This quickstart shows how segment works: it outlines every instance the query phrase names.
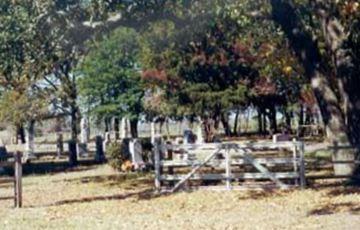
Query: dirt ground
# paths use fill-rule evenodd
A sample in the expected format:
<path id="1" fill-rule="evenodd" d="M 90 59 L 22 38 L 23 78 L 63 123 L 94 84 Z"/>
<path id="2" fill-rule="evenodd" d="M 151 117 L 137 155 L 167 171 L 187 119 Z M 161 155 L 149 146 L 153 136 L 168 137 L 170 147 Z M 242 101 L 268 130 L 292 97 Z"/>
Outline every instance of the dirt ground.
<path id="1" fill-rule="evenodd" d="M 207 191 L 183 192 L 165 196 L 156 196 L 153 192 L 153 182 L 150 175 L 120 174 L 115 172 L 107 166 L 93 166 L 89 165 L 64 172 L 37 173 L 25 176 L 23 181 L 24 185 L 24 209 L 14 209 L 12 199 L 0 198 L 0 229 L 170 229 L 352 229 L 360 229 L 360 189 L 356 188 L 340 186 L 329 186 L 325 184 L 304 190 L 261 192 L 252 191 L 248 192 L 233 191 L 229 192 L 211 192 Z M 12 185 L 0 185 L 0 197 L 4 197 L 11 195 Z"/>

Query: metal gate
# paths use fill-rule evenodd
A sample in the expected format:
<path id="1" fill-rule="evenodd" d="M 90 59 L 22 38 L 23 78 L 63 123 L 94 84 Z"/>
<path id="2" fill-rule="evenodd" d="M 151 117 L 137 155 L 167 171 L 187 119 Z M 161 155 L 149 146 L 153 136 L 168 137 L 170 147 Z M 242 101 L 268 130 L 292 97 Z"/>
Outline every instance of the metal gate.
<path id="1" fill-rule="evenodd" d="M 305 188 L 304 144 L 301 142 L 257 143 L 259 142 L 239 144 L 235 143 L 199 144 L 175 145 L 164 145 L 161 139 L 157 139 L 154 146 L 155 168 L 155 186 L 157 190 L 174 192 L 182 188 L 211 189 L 230 190 L 237 189 L 259 189 L 274 188 L 287 189 L 293 187 Z M 216 181 L 217 186 L 204 186 L 204 182 L 212 184 Z M 253 182 L 251 186 L 246 183 L 249 179 Z"/>

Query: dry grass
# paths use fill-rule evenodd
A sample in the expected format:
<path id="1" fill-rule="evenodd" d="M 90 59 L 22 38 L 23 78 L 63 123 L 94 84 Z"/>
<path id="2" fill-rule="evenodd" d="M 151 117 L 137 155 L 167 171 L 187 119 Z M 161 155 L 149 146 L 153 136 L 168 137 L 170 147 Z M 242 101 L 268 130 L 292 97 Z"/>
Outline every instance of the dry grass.
<path id="1" fill-rule="evenodd" d="M 12 208 L 12 200 L 0 200 L 0 229 L 359 229 L 360 223 L 360 188 L 324 187 L 302 191 L 272 192 L 208 192 L 200 191 L 189 193 L 184 192 L 166 196 L 155 197 L 152 191 L 152 181 L 149 175 L 132 175 L 117 174 L 106 166 L 91 167 L 87 166 L 74 171 L 40 175 L 29 175 L 24 178 L 24 208 L 17 210 Z M 11 195 L 12 187 L 0 187 L 0 197 Z"/>

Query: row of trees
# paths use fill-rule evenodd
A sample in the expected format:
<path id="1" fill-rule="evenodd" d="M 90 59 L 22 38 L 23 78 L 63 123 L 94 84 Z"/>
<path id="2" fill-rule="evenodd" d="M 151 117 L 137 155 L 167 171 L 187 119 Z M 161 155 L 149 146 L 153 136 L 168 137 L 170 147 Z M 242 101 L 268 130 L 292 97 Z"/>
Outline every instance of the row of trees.
<path id="1" fill-rule="evenodd" d="M 291 108 L 300 102 L 316 103 L 320 109 L 328 140 L 359 146 L 360 116 L 359 96 L 357 90 L 359 84 L 360 16 L 359 3 L 355 1 L 278 0 L 262 1 L 236 0 L 177 0 L 123 1 L 119 0 L 97 1 L 76 0 L 72 1 L 16 1 L 6 0 L 1 3 L 1 28 L 4 32 L 0 34 L 1 106 L 0 117 L 19 127 L 58 113 L 69 115 L 72 121 L 72 137 L 76 139 L 80 105 L 82 109 L 104 119 L 114 116 L 128 116 L 132 123 L 132 134 L 136 136 L 136 123 L 142 115 L 151 119 L 159 116 L 177 119 L 184 117 L 199 118 L 207 125 L 212 124 L 215 128 L 222 123 L 227 135 L 237 134 L 229 126 L 228 118 L 230 112 L 238 114 L 241 109 L 254 105 L 259 111 L 259 125 L 264 132 L 264 117 L 268 116 L 272 131 L 277 131 L 276 111 L 282 111 L 287 121 L 291 120 Z"/>
<path id="2" fill-rule="evenodd" d="M 84 74 L 80 81 L 80 93 L 84 96 L 92 112 L 101 117 L 128 115 L 135 124 L 141 114 L 151 119 L 156 116 L 169 117 L 173 119 L 190 118 L 199 118 L 204 121 L 205 126 L 212 124 L 216 130 L 221 122 L 227 135 L 237 135 L 237 125 L 231 130 L 229 123 L 229 114 L 233 112 L 239 114 L 241 110 L 253 105 L 259 108 L 260 113 L 270 117 L 272 131 L 277 132 L 276 115 L 276 106 L 287 112 L 288 105 L 293 104 L 298 100 L 302 89 L 303 80 L 301 74 L 302 69 L 284 44 L 285 40 L 278 32 L 273 22 L 267 22 L 264 28 L 260 25 L 261 21 L 255 20 L 249 16 L 239 21 L 239 17 L 250 9 L 244 2 L 240 5 L 228 5 L 214 2 L 210 4 L 194 5 L 177 9 L 176 18 L 162 18 L 149 23 L 144 27 L 134 29 L 122 28 L 115 31 L 104 39 L 91 45 L 90 51 L 78 69 Z"/>

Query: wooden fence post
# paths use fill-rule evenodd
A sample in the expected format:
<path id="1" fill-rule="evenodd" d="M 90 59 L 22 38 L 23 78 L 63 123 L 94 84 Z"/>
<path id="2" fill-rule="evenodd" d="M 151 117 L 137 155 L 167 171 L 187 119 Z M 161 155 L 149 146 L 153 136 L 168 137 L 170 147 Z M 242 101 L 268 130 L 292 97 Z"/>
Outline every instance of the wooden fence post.
<path id="1" fill-rule="evenodd" d="M 298 164 L 300 164 L 300 162 L 298 158 L 298 144 L 295 138 L 293 140 L 293 162 L 294 172 L 297 173 L 298 173 Z M 300 178 L 297 178 L 295 180 L 295 185 L 299 185 Z M 299 176 L 300 177 L 300 173 Z"/>
<path id="2" fill-rule="evenodd" d="M 160 191 L 161 187 L 161 178 L 160 167 L 161 169 L 160 162 L 160 149 L 161 139 L 160 137 L 156 137 L 154 141 L 154 160 L 155 178 L 155 187 L 158 192 Z"/>
<path id="3" fill-rule="evenodd" d="M 14 155 L 14 166 L 15 170 L 14 183 L 15 184 L 14 189 L 15 196 L 14 197 L 15 207 L 17 208 L 21 208 L 22 206 L 22 164 L 21 159 L 22 161 L 22 156 L 21 152 L 16 151 Z"/>
<path id="4" fill-rule="evenodd" d="M 231 174 L 231 164 L 230 153 L 230 149 L 227 145 L 225 148 L 225 158 L 226 174 L 226 186 L 227 190 L 231 190 L 231 179 L 232 181 Z"/>
<path id="5" fill-rule="evenodd" d="M 167 159 L 167 160 L 172 161 L 173 159 L 173 151 L 172 149 L 168 149 L 167 154 L 168 152 Z M 169 175 L 173 175 L 174 173 L 174 167 L 170 166 L 168 168 L 168 173 Z M 170 186 L 174 186 L 174 182 L 172 180 L 169 184 Z"/>
<path id="6" fill-rule="evenodd" d="M 305 165 L 304 152 L 305 154 L 305 147 L 303 142 L 301 142 L 300 147 L 300 185 L 302 189 L 304 189 L 306 185 Z"/>

